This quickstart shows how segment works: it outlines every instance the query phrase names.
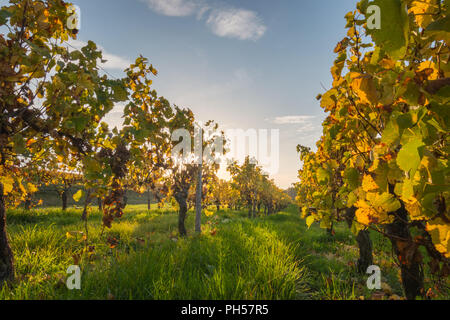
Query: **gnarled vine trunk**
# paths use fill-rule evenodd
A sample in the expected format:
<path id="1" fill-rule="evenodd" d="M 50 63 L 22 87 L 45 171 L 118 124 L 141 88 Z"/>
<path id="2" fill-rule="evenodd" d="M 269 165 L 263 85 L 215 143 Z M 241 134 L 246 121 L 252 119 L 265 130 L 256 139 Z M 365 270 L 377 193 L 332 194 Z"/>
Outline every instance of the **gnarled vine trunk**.
<path id="1" fill-rule="evenodd" d="M 366 273 L 369 266 L 373 265 L 372 242 L 370 238 L 370 234 L 368 230 L 360 230 L 356 238 L 358 244 L 359 250 L 359 257 L 357 263 L 357 268 L 358 272 L 362 273 Z"/>
<path id="2" fill-rule="evenodd" d="M 177 192 L 174 196 L 179 206 L 179 211 L 178 224 L 179 234 L 184 237 L 187 236 L 187 231 L 185 225 L 185 221 L 188 209 L 187 204 L 187 192 Z"/>
<path id="3" fill-rule="evenodd" d="M 88 211 L 88 207 L 90 203 L 91 199 L 91 190 L 88 190 L 85 200 L 83 211 L 81 219 L 83 221 L 87 221 Z"/>
<path id="4" fill-rule="evenodd" d="M 13 254 L 9 244 L 6 228 L 6 208 L 5 204 L 3 184 L 0 183 L 0 288 L 5 281 L 12 281 L 14 278 L 14 271 Z"/>
<path id="5" fill-rule="evenodd" d="M 61 194 L 62 205 L 62 209 L 64 212 L 67 208 L 67 204 L 68 198 L 67 191 L 69 190 L 65 189 L 64 189 Z"/>
<path id="6" fill-rule="evenodd" d="M 203 178 L 202 165 L 201 163 L 198 167 L 197 172 L 197 178 L 196 193 L 195 206 L 196 210 L 195 223 L 195 232 L 200 233 L 201 233 L 201 224 L 202 204 L 202 200 Z"/>
<path id="7" fill-rule="evenodd" d="M 330 236 L 334 236 L 334 231 L 333 227 L 334 229 L 334 225 L 335 224 L 331 223 L 331 227 L 329 228 L 327 228 L 327 234 Z"/>
<path id="8" fill-rule="evenodd" d="M 423 295 L 424 277 L 421 262 L 421 256 L 417 246 L 414 242 L 408 227 L 407 212 L 402 203 L 402 207 L 395 213 L 395 220 L 393 223 L 386 226 L 386 232 L 390 239 L 395 253 L 400 263 L 402 283 L 407 300 L 415 300 L 417 296 Z"/>
<path id="9" fill-rule="evenodd" d="M 102 200 L 99 196 L 97 199 L 98 209 L 101 213 L 102 210 Z"/>
<path id="10" fill-rule="evenodd" d="M 24 205 L 24 209 L 27 211 L 29 211 L 31 209 L 32 201 L 31 196 L 29 195 L 27 195 Z"/>
<path id="11" fill-rule="evenodd" d="M 147 192 L 147 203 L 148 211 L 152 210 L 151 209 L 151 192 L 149 189 Z"/>
<path id="12" fill-rule="evenodd" d="M 123 196 L 123 208 L 124 210 L 127 205 L 128 203 L 128 198 L 126 194 L 126 192 Z"/>
<path id="13" fill-rule="evenodd" d="M 359 257 L 357 263 L 357 268 L 358 272 L 362 273 L 366 273 L 369 266 L 373 265 L 373 249 L 372 242 L 370 238 L 370 232 L 367 230 L 360 230 L 356 238 L 358 244 L 359 250 Z M 352 226 L 356 211 L 356 207 L 351 207 L 353 208 L 347 209 L 345 216 L 345 218 L 350 229 Z"/>

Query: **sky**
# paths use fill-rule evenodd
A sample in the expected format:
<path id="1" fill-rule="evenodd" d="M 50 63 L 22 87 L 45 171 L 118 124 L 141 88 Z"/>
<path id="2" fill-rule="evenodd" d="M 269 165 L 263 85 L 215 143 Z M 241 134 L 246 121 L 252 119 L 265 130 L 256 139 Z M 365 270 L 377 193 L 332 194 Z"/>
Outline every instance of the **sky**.
<path id="1" fill-rule="evenodd" d="M 280 129 L 280 164 L 278 172 L 273 177 L 280 187 L 286 188 L 298 180 L 297 173 L 301 165 L 296 149 L 298 144 L 314 147 L 322 132 L 321 123 L 325 116 L 315 97 L 331 85 L 330 69 L 335 58 L 334 47 L 346 34 L 344 15 L 356 7 L 356 0 L 150 0 L 72 0 L 81 9 L 81 28 L 75 46 L 91 40 L 101 47 L 107 60 L 103 67 L 114 77 L 121 77 L 125 68 L 140 55 L 147 57 L 159 73 L 153 83 L 153 89 L 174 104 L 191 109 L 200 121 L 215 120 L 222 128 L 263 129 Z M 121 109 L 119 105 L 107 119 L 110 124 L 116 125 L 120 123 Z"/>

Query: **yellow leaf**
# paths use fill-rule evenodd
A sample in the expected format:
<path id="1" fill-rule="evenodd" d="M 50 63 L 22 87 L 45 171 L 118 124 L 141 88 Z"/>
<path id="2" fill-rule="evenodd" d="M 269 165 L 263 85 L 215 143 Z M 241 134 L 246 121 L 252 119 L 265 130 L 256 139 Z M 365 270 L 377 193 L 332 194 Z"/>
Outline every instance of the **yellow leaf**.
<path id="1" fill-rule="evenodd" d="M 413 220 L 422 220 L 427 217 L 423 214 L 422 209 L 420 204 L 415 197 L 411 197 L 408 201 L 404 201 L 405 208 L 409 213 L 412 221 Z"/>
<path id="2" fill-rule="evenodd" d="M 394 60 L 383 58 L 385 59 L 382 59 L 379 63 L 380 66 L 386 69 L 393 69 L 395 66 L 395 62 Z"/>
<path id="3" fill-rule="evenodd" d="M 438 218 L 434 220 L 427 223 L 426 230 L 430 233 L 433 242 L 437 250 L 441 253 L 447 258 L 450 258 L 450 224 L 444 222 L 442 218 Z"/>
<path id="4" fill-rule="evenodd" d="M 362 186 L 364 191 L 368 192 L 370 191 L 377 190 L 378 188 L 378 186 L 372 177 L 373 176 L 367 175 L 366 174 L 363 178 Z"/>
<path id="5" fill-rule="evenodd" d="M 382 224 L 391 223 L 394 217 L 387 214 L 393 210 L 390 209 L 397 209 L 400 203 L 391 197 L 387 197 L 388 194 L 385 193 L 381 195 L 373 192 L 366 194 L 367 202 L 363 200 L 359 200 L 355 205 L 358 209 L 356 213 L 356 217 L 358 222 L 367 226 L 367 225 L 375 223 L 378 224 Z"/>
<path id="6" fill-rule="evenodd" d="M 81 190 L 76 191 L 78 192 L 74 194 L 73 197 L 73 198 L 75 202 L 79 202 L 82 197 L 83 197 L 84 193 L 84 191 L 80 189 Z"/>
<path id="7" fill-rule="evenodd" d="M 4 194 L 6 195 L 8 194 L 13 190 L 14 180 L 12 177 L 5 176 L 0 178 L 0 182 L 3 184 Z"/>
<path id="8" fill-rule="evenodd" d="M 315 221 L 315 220 L 314 216 L 310 215 L 312 216 L 308 216 L 306 219 L 306 223 L 309 229 L 311 226 Z"/>
<path id="9" fill-rule="evenodd" d="M 432 14 L 437 12 L 438 7 L 436 3 L 438 0 L 416 0 L 418 1 L 413 1 L 410 7 L 409 12 L 415 14 L 415 19 L 420 28 L 424 28 L 432 22 L 433 18 Z"/>
<path id="10" fill-rule="evenodd" d="M 30 183 L 28 183 L 27 186 L 28 192 L 31 193 L 35 193 L 39 190 L 38 189 L 34 184 Z"/>
<path id="11" fill-rule="evenodd" d="M 368 208 L 360 208 L 356 211 L 356 215 L 355 213 L 358 222 L 366 226 L 370 225 L 372 222 L 372 213 L 373 213 L 372 209 Z"/>
<path id="12" fill-rule="evenodd" d="M 303 207 L 302 210 L 302 218 L 305 218 L 307 216 L 308 212 L 308 208 L 307 207 Z"/>
<path id="13" fill-rule="evenodd" d="M 375 84 L 372 78 L 365 76 L 361 75 L 360 77 L 356 78 L 352 81 L 351 86 L 354 92 L 357 94 L 363 104 L 364 103 L 373 104 L 377 102 L 378 96 Z"/>
<path id="14" fill-rule="evenodd" d="M 428 80 L 435 80 L 439 78 L 439 69 L 437 68 L 435 63 L 431 61 L 423 61 L 418 67 L 417 73 L 426 69 L 431 69 L 432 69 L 432 73 L 431 72 L 431 70 L 430 71 L 431 74 L 428 77 Z"/>

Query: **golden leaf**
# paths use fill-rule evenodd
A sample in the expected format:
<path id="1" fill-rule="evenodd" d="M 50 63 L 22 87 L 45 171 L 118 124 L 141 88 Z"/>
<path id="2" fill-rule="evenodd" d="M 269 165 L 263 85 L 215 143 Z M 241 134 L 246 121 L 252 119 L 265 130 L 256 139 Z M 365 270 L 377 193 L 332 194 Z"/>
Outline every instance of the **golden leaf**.
<path id="1" fill-rule="evenodd" d="M 367 175 L 366 174 L 363 178 L 362 186 L 364 191 L 368 192 L 370 191 L 377 190 L 378 188 L 378 186 L 372 177 L 373 176 Z"/>
<path id="2" fill-rule="evenodd" d="M 372 221 L 372 216 L 373 210 L 368 207 L 364 208 L 359 208 L 356 212 L 356 217 L 358 222 L 362 224 L 367 226 L 371 224 L 373 220 Z"/>
<path id="3" fill-rule="evenodd" d="M 416 0 L 418 1 L 413 1 L 409 10 L 409 12 L 414 14 L 415 15 L 415 19 L 420 28 L 424 28 L 429 25 L 432 21 L 433 19 L 432 14 L 435 13 L 435 12 L 438 7 L 436 3 L 438 1 L 434 0 Z"/>
<path id="4" fill-rule="evenodd" d="M 427 71 L 429 70 L 430 72 L 428 76 L 428 80 L 435 80 L 439 78 L 439 71 L 434 62 L 430 61 L 423 61 L 418 67 L 417 73 L 419 73 L 426 70 Z"/>
<path id="5" fill-rule="evenodd" d="M 0 183 L 4 184 L 3 185 L 3 191 L 6 196 L 8 194 L 13 190 L 14 180 L 12 177 L 4 176 L 5 177 L 0 177 Z"/>
<path id="6" fill-rule="evenodd" d="M 353 91 L 357 94 L 360 99 L 362 103 L 373 104 L 377 102 L 378 96 L 378 95 L 375 84 L 372 78 L 370 77 L 365 76 L 361 76 L 359 77 L 354 79 L 351 84 Z"/>
<path id="7" fill-rule="evenodd" d="M 427 223 L 426 230 L 430 233 L 433 242 L 436 248 L 440 253 L 444 254 L 446 258 L 450 258 L 450 225 L 444 222 L 442 218 L 438 218 L 434 220 Z"/>

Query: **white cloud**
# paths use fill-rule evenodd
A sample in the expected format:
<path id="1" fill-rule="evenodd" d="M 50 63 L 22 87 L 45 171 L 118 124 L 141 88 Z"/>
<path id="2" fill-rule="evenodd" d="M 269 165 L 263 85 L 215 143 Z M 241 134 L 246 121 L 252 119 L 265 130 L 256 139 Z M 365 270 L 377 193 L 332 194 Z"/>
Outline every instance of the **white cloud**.
<path id="1" fill-rule="evenodd" d="M 111 127 L 109 128 L 113 128 L 115 127 L 120 128 L 123 126 L 123 122 L 124 110 L 126 103 L 122 102 L 123 103 L 117 103 L 111 111 L 104 117 L 103 121 L 104 121 Z"/>
<path id="2" fill-rule="evenodd" d="M 131 65 L 131 61 L 127 59 L 110 53 L 102 50 L 103 52 L 103 60 L 107 60 L 103 65 L 102 63 L 102 67 L 106 69 L 114 69 L 123 71 Z"/>
<path id="3" fill-rule="evenodd" d="M 298 116 L 290 116 L 276 117 L 274 121 L 275 124 L 308 124 L 317 117 L 313 116 L 310 116 L 300 115 Z"/>
<path id="4" fill-rule="evenodd" d="M 297 129 L 297 133 L 302 135 L 306 133 L 311 133 L 320 132 L 320 128 L 322 127 L 316 125 L 312 123 L 307 123 L 300 125 Z"/>
<path id="5" fill-rule="evenodd" d="M 262 37 L 266 31 L 266 27 L 259 16 L 254 12 L 249 10 L 232 8 L 230 9 L 222 9 L 214 10 L 209 16 L 206 23 L 213 33 L 221 37 L 236 38 L 242 40 L 252 40 L 256 41 Z"/>
<path id="6" fill-rule="evenodd" d="M 236 38 L 242 40 L 251 40 L 255 41 L 261 38 L 265 33 L 267 29 L 262 20 L 255 11 L 237 8 L 222 4 L 219 2 L 208 3 L 204 0 L 140 0 L 147 4 L 149 8 L 159 14 L 178 17 L 191 16 L 196 15 L 199 20 L 205 18 L 205 24 L 214 34 L 221 37 Z"/>
<path id="7" fill-rule="evenodd" d="M 108 60 L 104 63 L 99 63 L 102 68 L 112 70 L 120 70 L 122 71 L 129 67 L 132 62 L 126 58 L 121 57 L 113 54 L 107 51 L 101 46 L 97 45 L 97 48 L 102 52 L 103 56 L 103 60 Z M 87 45 L 87 43 L 83 41 L 79 40 L 74 40 L 72 39 L 68 41 L 70 49 L 74 49 L 79 50 L 83 47 Z"/>
<path id="8" fill-rule="evenodd" d="M 175 16 L 179 17 L 184 16 L 189 16 L 201 11 L 205 8 L 200 1 L 196 0 L 140 0 L 148 4 L 149 8 L 158 13 L 163 15 L 170 16 Z"/>
<path id="9" fill-rule="evenodd" d="M 290 136 L 297 138 L 299 137 L 304 140 L 307 139 L 314 138 L 311 143 L 314 144 L 317 139 L 321 136 L 323 128 L 322 129 L 321 121 L 322 121 L 320 117 L 305 115 L 297 115 L 293 116 L 287 116 L 277 117 L 271 121 L 275 124 L 289 126 L 284 129 L 290 132 Z"/>

